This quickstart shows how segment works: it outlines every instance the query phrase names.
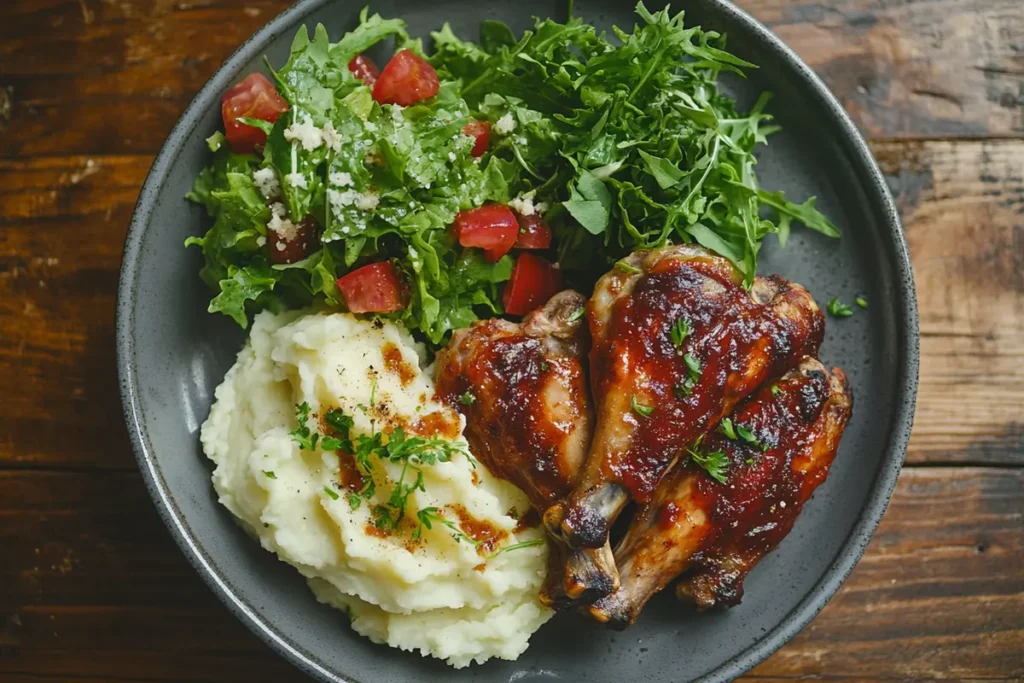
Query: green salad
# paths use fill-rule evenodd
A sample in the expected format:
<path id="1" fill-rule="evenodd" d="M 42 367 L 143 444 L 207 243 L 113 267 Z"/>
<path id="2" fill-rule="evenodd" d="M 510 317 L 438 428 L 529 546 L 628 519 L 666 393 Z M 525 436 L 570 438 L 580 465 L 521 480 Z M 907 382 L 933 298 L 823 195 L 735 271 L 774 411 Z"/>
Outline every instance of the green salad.
<path id="1" fill-rule="evenodd" d="M 479 43 L 460 39 L 447 24 L 431 35 L 433 48 L 429 58 L 419 39 L 410 39 L 403 21 L 362 13 L 359 26 L 333 43 L 321 24 L 310 37 L 304 26 L 294 39 L 289 60 L 268 78 L 256 73 L 226 93 L 222 105 L 225 128 L 208 139 L 213 161 L 198 177 L 188 198 L 205 206 L 214 223 L 205 236 L 188 239 L 206 257 L 201 276 L 215 293 L 209 311 L 227 314 L 245 328 L 254 313 L 323 302 L 338 309 L 383 314 L 399 321 L 432 347 L 443 343 L 448 333 L 481 317 L 523 313 L 564 285 L 589 293 L 596 279 L 629 252 L 673 242 L 695 242 L 729 259 L 751 284 L 762 239 L 773 232 L 784 246 L 793 221 L 834 238 L 840 233 L 809 199 L 799 204 L 758 186 L 753 151 L 775 129 L 766 111 L 767 93 L 745 114 L 715 86 L 720 73 L 756 68 L 726 51 L 724 36 L 684 24 L 682 13 L 650 12 L 640 3 L 632 33 L 617 29 L 609 37 L 575 17 L 562 24 L 546 18 L 519 37 L 499 22 L 483 21 Z M 392 38 L 396 55 L 380 71 L 363 52 Z"/>

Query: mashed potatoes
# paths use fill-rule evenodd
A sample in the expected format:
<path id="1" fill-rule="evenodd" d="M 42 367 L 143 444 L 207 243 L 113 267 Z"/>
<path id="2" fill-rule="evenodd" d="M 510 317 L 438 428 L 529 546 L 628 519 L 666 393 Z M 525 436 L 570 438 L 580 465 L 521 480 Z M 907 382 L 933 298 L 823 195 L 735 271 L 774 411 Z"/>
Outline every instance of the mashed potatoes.
<path id="1" fill-rule="evenodd" d="M 517 516 L 529 510 L 526 496 L 512 485 L 495 478 L 466 454 L 460 415 L 435 400 L 431 379 L 421 371 L 417 347 L 406 332 L 389 323 L 360 321 L 349 314 L 261 313 L 255 320 L 250 339 L 217 391 L 215 403 L 201 433 L 203 448 L 216 465 L 213 480 L 221 501 L 267 549 L 305 575 L 318 599 L 349 612 L 353 629 L 377 642 L 442 658 L 458 668 L 494 657 L 514 659 L 526 649 L 529 638 L 552 614 L 536 600 L 545 569 L 547 550 L 543 543 L 498 553 L 501 549 L 542 537 L 539 529 L 517 530 Z M 412 486 L 421 472 L 423 485 L 411 492 L 396 530 L 375 522 L 383 509 L 397 521 L 399 508 L 387 506 L 396 482 L 402 477 L 403 461 L 389 462 L 371 455 L 369 474 L 343 451 L 323 450 L 326 435 L 342 436 L 324 421 L 329 410 L 352 418 L 351 438 L 390 433 L 399 426 L 407 434 L 456 443 L 457 450 L 448 462 L 406 464 L 405 483 Z M 299 448 L 297 406 L 309 405 L 308 435 L 321 435 L 312 450 Z M 359 497 L 371 476 L 375 493 Z M 420 523 L 417 513 L 423 510 L 430 528 Z"/>

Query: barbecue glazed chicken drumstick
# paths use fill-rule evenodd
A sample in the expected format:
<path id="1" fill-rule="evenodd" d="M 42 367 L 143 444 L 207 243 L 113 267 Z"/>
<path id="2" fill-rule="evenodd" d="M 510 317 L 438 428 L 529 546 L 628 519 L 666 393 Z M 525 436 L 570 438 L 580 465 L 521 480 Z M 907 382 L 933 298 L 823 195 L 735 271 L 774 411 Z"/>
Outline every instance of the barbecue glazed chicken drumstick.
<path id="1" fill-rule="evenodd" d="M 498 319 L 476 322 L 469 328 L 456 332 L 448 346 L 436 356 L 437 394 L 466 416 L 466 436 L 473 453 L 495 474 L 525 491 L 537 513 L 541 514 L 552 504 L 567 495 L 579 477 L 591 442 L 593 420 L 585 369 L 589 336 L 580 313 L 587 300 L 574 291 L 564 291 L 554 296 L 545 306 L 527 315 L 520 324 Z M 573 584 L 575 577 L 566 574 L 566 553 L 559 548 L 551 548 L 548 581 L 542 591 L 542 599 L 551 606 L 565 603 L 563 583 Z M 614 575 L 614 561 L 610 550 L 580 550 L 571 564 L 576 572 L 601 576 Z M 601 582 L 584 575 L 580 580 L 592 584 Z M 600 594 L 606 595 L 615 586 L 607 585 Z"/>
<path id="2" fill-rule="evenodd" d="M 694 246 L 683 245 L 632 254 L 599 280 L 586 311 L 592 338 L 590 357 L 591 381 L 596 408 L 595 434 L 583 473 L 570 495 L 547 510 L 543 519 L 551 535 L 572 548 L 607 548 L 609 528 L 631 498 L 642 504 L 649 500 L 664 474 L 693 442 L 764 382 L 795 366 L 803 356 L 816 355 L 825 326 L 821 312 L 806 289 L 778 277 L 756 278 L 749 291 L 743 287 L 739 274 L 727 260 Z M 601 583 L 615 585 L 617 577 L 596 577 Z"/>
<path id="3" fill-rule="evenodd" d="M 527 315 L 520 324 L 500 319 L 489 319 L 455 332 L 448 346 L 436 355 L 436 394 L 466 416 L 466 436 L 474 454 L 495 475 L 513 483 L 527 494 L 533 506 L 540 511 L 565 495 L 577 481 L 589 447 L 592 430 L 592 416 L 585 371 L 587 333 L 578 313 L 587 300 L 575 291 L 564 291 L 554 296 L 545 306 Z"/>
<path id="4" fill-rule="evenodd" d="M 808 498 L 827 475 L 851 411 L 852 399 L 845 375 L 838 368 L 829 374 L 819 361 L 809 357 L 775 383 L 766 386 L 692 450 L 691 458 L 710 459 L 719 464 L 705 472 L 690 461 L 680 464 L 662 482 L 652 499 L 640 508 L 615 553 L 621 580 L 618 590 L 588 608 L 593 618 L 621 629 L 631 624 L 649 599 L 682 572 L 688 571 L 677 586 L 677 595 L 694 601 L 700 609 L 740 603 L 743 580 L 756 563 L 787 535 Z M 708 474 L 727 480 L 724 484 Z"/>

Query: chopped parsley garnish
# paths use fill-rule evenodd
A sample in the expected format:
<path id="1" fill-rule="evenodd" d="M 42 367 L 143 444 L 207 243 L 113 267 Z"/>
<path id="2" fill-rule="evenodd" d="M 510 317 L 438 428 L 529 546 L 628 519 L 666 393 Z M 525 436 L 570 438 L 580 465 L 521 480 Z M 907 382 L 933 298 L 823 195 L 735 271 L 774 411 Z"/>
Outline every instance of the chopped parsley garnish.
<path id="1" fill-rule="evenodd" d="M 575 322 L 579 320 L 584 317 L 585 313 L 585 307 L 581 307 L 576 310 L 568 317 L 567 322 Z"/>
<path id="2" fill-rule="evenodd" d="M 684 360 L 691 376 L 699 377 L 702 369 L 702 364 L 696 357 L 688 353 L 684 355 Z"/>
<path id="3" fill-rule="evenodd" d="M 732 420 L 729 418 L 724 418 L 719 425 L 719 431 L 724 434 L 728 438 L 734 440 L 737 438 L 736 432 L 733 426 Z"/>
<path id="4" fill-rule="evenodd" d="M 349 454 L 353 449 L 350 437 L 350 431 L 354 423 L 352 417 L 345 414 L 339 409 L 330 409 L 325 413 L 324 420 L 333 433 L 324 435 L 320 441 L 321 449 L 328 451 L 343 451 Z"/>
<path id="5" fill-rule="evenodd" d="M 684 355 L 684 361 L 687 367 L 687 377 L 674 385 L 674 392 L 677 398 L 682 398 L 689 397 L 701 375 L 702 369 L 702 363 L 693 355 L 689 353 Z"/>
<path id="6" fill-rule="evenodd" d="M 781 388 L 777 385 L 773 384 L 771 387 L 771 393 L 774 395 L 779 395 L 781 392 Z"/>
<path id="7" fill-rule="evenodd" d="M 448 462 L 457 454 L 465 455 L 475 464 L 463 444 L 443 439 L 407 435 L 400 425 L 388 434 L 376 432 L 370 436 L 360 435 L 354 441 L 353 456 L 358 468 L 364 476 L 363 489 L 349 496 L 350 505 L 356 506 L 356 499 L 369 501 L 375 493 L 375 486 L 372 474 L 375 459 L 402 465 L 401 473 L 393 487 L 386 503 L 379 503 L 372 509 L 375 525 L 383 530 L 391 531 L 396 529 L 403 518 L 409 497 L 416 490 L 426 491 L 421 466 L 431 466 L 439 462 Z M 406 480 L 409 475 L 416 477 L 411 484 Z"/>
<path id="8" fill-rule="evenodd" d="M 832 316 L 840 318 L 852 316 L 854 310 L 849 306 L 840 302 L 838 297 L 835 297 L 827 302 L 827 310 Z"/>
<path id="9" fill-rule="evenodd" d="M 692 394 L 693 388 L 693 384 L 689 378 L 675 384 L 673 388 L 676 397 L 680 399 L 688 397 Z"/>
<path id="10" fill-rule="evenodd" d="M 480 545 L 481 541 L 476 541 L 463 532 L 456 523 L 443 517 L 436 507 L 427 507 L 417 511 L 418 527 L 413 531 L 412 538 L 417 541 L 421 536 L 423 528 L 432 529 L 432 524 L 436 522 L 448 527 L 452 532 L 452 537 L 458 542 L 465 541 L 471 545 L 476 546 Z"/>
<path id="11" fill-rule="evenodd" d="M 633 266 L 624 261 L 625 260 L 620 260 L 615 263 L 615 267 L 619 270 L 629 274 L 639 274 L 643 272 L 642 270 Z"/>
<path id="12" fill-rule="evenodd" d="M 296 407 L 299 427 L 291 433 L 302 449 L 313 450 L 318 443 L 323 451 L 340 451 L 351 454 L 363 479 L 362 487 L 345 495 L 346 501 L 354 511 L 365 502 L 370 503 L 376 494 L 376 484 L 373 475 L 374 459 L 402 465 L 401 472 L 386 501 L 373 504 L 371 511 L 374 525 L 385 531 L 395 531 L 404 517 L 409 498 L 415 490 L 425 491 L 425 480 L 421 467 L 449 461 L 457 454 L 465 455 L 475 467 L 476 463 L 462 443 L 431 437 L 409 436 L 400 425 L 388 434 L 378 430 L 370 435 L 359 435 L 353 439 L 351 433 L 354 423 L 354 419 L 339 409 L 330 409 L 323 416 L 330 433 L 322 435 L 309 427 L 310 407 L 306 402 Z M 339 499 L 340 493 L 324 486 L 325 493 L 335 500 Z"/>
<path id="13" fill-rule="evenodd" d="M 736 425 L 736 432 L 741 439 L 752 445 L 759 445 L 759 441 L 756 435 L 749 429 L 741 425 Z"/>
<path id="14" fill-rule="evenodd" d="M 698 466 L 702 468 L 714 479 L 720 483 L 726 484 L 729 465 L 728 457 L 724 451 L 719 450 L 708 452 L 701 452 L 699 448 L 704 437 L 700 437 L 687 451 L 691 460 Z"/>
<path id="15" fill-rule="evenodd" d="M 868 309 L 868 303 L 865 297 L 859 296 L 855 298 L 856 304 L 863 309 Z"/>
<path id="16" fill-rule="evenodd" d="M 277 479 L 276 473 L 272 471 L 262 471 L 262 472 L 268 479 L 275 480 Z"/>
<path id="17" fill-rule="evenodd" d="M 680 317 L 672 327 L 670 331 L 670 335 L 672 343 L 677 349 L 681 347 L 685 340 L 690 335 L 690 329 L 688 321 L 685 317 Z"/>
<path id="18" fill-rule="evenodd" d="M 465 406 L 471 405 L 476 402 L 476 397 L 469 391 L 467 391 L 460 395 L 458 399 L 461 404 Z"/>
<path id="19" fill-rule="evenodd" d="M 652 406 L 648 406 L 640 403 L 635 395 L 632 398 L 632 403 L 631 407 L 633 411 L 642 416 L 649 416 L 654 412 L 655 408 Z"/>
<path id="20" fill-rule="evenodd" d="M 298 424 L 296 428 L 289 433 L 299 445 L 301 450 L 315 450 L 319 437 L 319 433 L 309 428 L 308 421 L 310 417 L 311 408 L 306 401 L 296 406 L 296 416 Z"/>
<path id="21" fill-rule="evenodd" d="M 504 553 L 526 548 L 531 547 L 535 547 L 541 545 L 546 541 L 542 538 L 539 538 L 517 543 L 502 548 L 491 554 L 486 556 L 485 559 L 489 561 Z"/>

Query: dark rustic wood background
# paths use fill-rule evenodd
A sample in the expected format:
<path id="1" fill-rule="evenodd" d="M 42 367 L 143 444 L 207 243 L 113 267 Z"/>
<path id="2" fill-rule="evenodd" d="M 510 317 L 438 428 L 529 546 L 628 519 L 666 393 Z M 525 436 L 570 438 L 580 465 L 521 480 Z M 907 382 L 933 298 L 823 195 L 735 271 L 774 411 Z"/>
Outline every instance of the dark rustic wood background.
<path id="1" fill-rule="evenodd" d="M 300 677 L 224 610 L 189 567 L 158 520 L 138 475 L 121 419 L 113 352 L 114 299 L 123 239 L 141 183 L 160 144 L 195 92 L 241 41 L 287 5 L 275 0 L 0 0 L 0 678 L 4 681 L 282 681 Z M 922 367 L 917 416 L 907 462 L 889 509 L 862 562 L 824 612 L 792 642 L 749 674 L 749 680 L 1024 680 L 1024 0 L 740 0 L 739 4 L 768 24 L 826 79 L 866 135 L 900 203 L 920 297 Z"/>

